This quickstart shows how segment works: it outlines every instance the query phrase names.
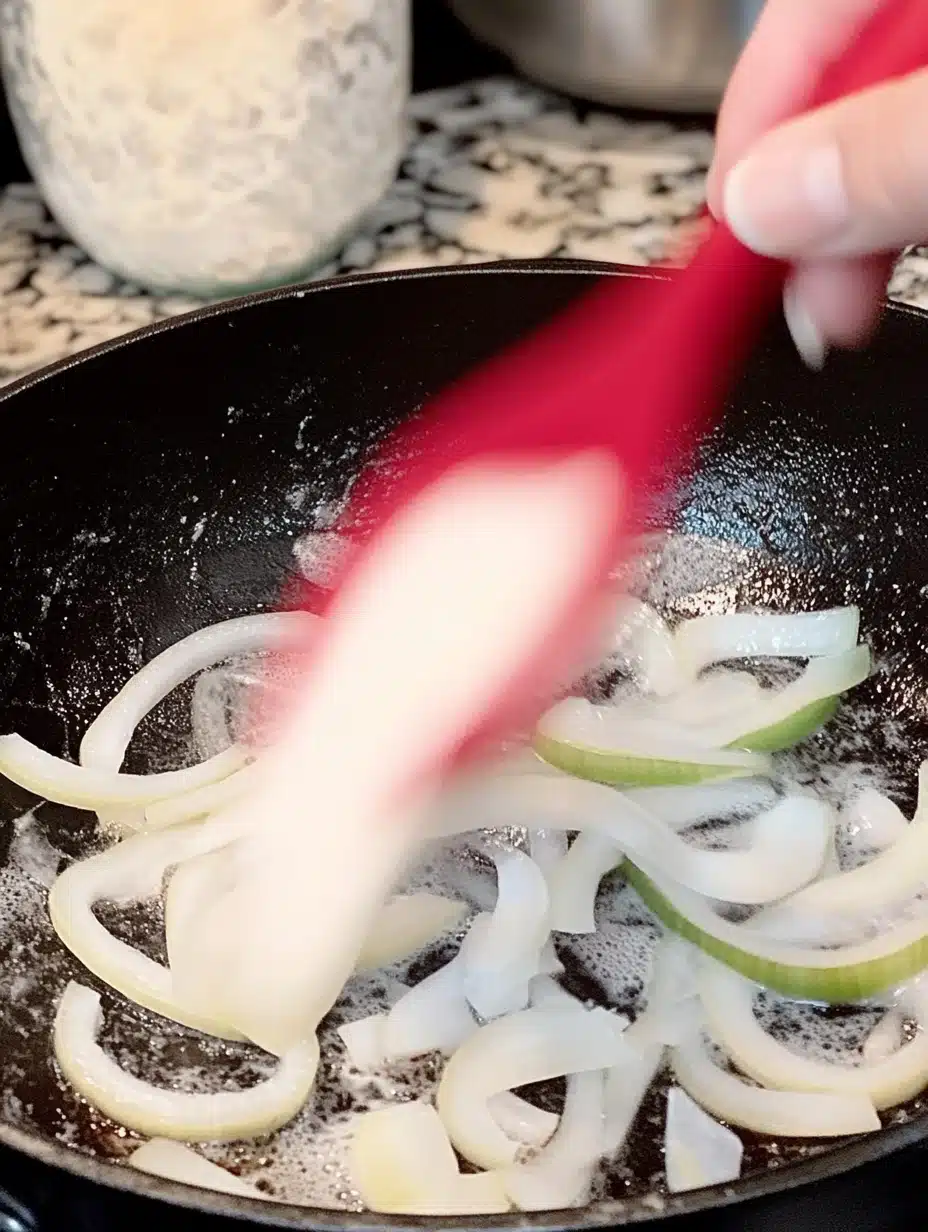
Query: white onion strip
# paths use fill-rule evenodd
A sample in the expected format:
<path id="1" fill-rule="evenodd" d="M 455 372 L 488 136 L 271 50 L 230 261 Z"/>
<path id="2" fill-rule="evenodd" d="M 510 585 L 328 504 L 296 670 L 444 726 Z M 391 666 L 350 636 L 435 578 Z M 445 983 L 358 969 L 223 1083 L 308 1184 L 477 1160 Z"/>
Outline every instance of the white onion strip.
<path id="1" fill-rule="evenodd" d="M 905 1015 L 902 1009 L 897 1006 L 889 1010 L 880 1020 L 868 1035 L 861 1048 L 862 1059 L 868 1063 L 879 1062 L 898 1052 L 905 1042 Z"/>
<path id="2" fill-rule="evenodd" d="M 769 771 L 769 758 L 739 749 L 724 748 L 721 743 L 703 729 L 646 714 L 631 714 L 615 706 L 594 704 L 582 697 L 569 697 L 559 702 L 542 716 L 537 729 L 539 737 L 565 749 L 599 754 L 605 759 L 642 759 L 647 761 L 682 763 L 695 768 L 712 767 L 716 777 L 763 774 Z M 566 771 L 575 769 L 571 762 L 558 762 Z M 745 729 L 736 728 L 736 736 Z"/>
<path id="3" fill-rule="evenodd" d="M 566 832 L 558 830 L 534 830 L 528 833 L 528 853 L 541 869 L 550 886 L 551 875 L 567 852 L 568 842 Z M 532 773 L 531 768 L 527 772 Z"/>
<path id="4" fill-rule="evenodd" d="M 194 829 L 170 831 L 160 835 L 134 837 L 90 858 L 72 864 L 57 878 L 50 891 L 48 903 L 52 923 L 63 944 L 94 974 L 124 996 L 142 1006 L 182 1024 L 224 1038 L 241 1040 L 242 1036 L 214 1014 L 196 1012 L 176 997 L 171 971 L 115 937 L 95 917 L 92 906 L 99 900 L 129 901 L 159 893 L 165 871 L 171 866 L 210 852 L 234 840 L 239 831 L 221 818 Z"/>
<path id="5" fill-rule="evenodd" d="M 819 612 L 789 614 L 773 613 L 744 613 L 710 614 L 684 621 L 674 632 L 675 649 L 681 663 L 690 674 L 695 675 L 712 664 L 750 657 L 778 657 L 809 658 L 838 655 L 853 649 L 857 644 L 859 632 L 859 611 L 855 606 Z"/>
<path id="6" fill-rule="evenodd" d="M 18 735 L 0 736 L 0 773 L 21 787 L 51 802 L 91 811 L 105 810 L 114 806 L 143 806 L 152 802 L 183 794 L 226 778 L 242 768 L 247 760 L 246 751 L 238 747 L 230 749 L 209 761 L 180 770 L 144 775 L 126 774 L 80 766 L 48 753 Z"/>
<path id="7" fill-rule="evenodd" d="M 72 982 L 67 986 L 57 1011 L 54 1029 L 54 1053 L 65 1078 L 93 1107 L 123 1126 L 140 1133 L 188 1141 L 229 1141 L 266 1134 L 286 1124 L 300 1111 L 312 1088 L 320 1056 L 315 1038 L 286 1054 L 271 1078 L 245 1091 L 195 1094 L 156 1087 L 129 1074 L 104 1053 L 97 1041 L 103 1018 L 99 995 L 89 988 Z"/>
<path id="8" fill-rule="evenodd" d="M 157 801 L 146 806 L 143 815 L 143 827 L 146 833 L 173 827 L 217 813 L 241 800 L 260 779 L 262 769 L 259 758 L 218 782 L 210 783 L 180 795 Z"/>
<path id="9" fill-rule="evenodd" d="M 799 1055 L 764 1031 L 754 1015 L 755 986 L 733 971 L 707 959 L 700 975 L 700 992 L 710 1034 L 724 1049 L 742 1072 L 772 1089 L 867 1096 L 877 1109 L 889 1108 L 913 1098 L 923 1090 L 928 1082 L 928 1032 L 921 1030 L 897 1051 L 881 1060 L 854 1065 L 823 1062 Z"/>
<path id="10" fill-rule="evenodd" d="M 316 618 L 304 612 L 262 614 L 233 619 L 207 627 L 174 643 L 148 663 L 128 681 L 103 709 L 84 734 L 79 753 L 80 764 L 88 769 L 115 772 L 119 770 L 135 730 L 144 717 L 165 697 L 189 677 L 232 656 L 268 649 L 270 644 L 297 634 Z M 125 829 L 140 829 L 145 821 L 136 811 L 108 807 L 97 810 L 102 823 Z M 220 746 L 212 751 L 218 755 L 224 748 Z M 196 788 L 200 782 L 191 781 L 190 788 Z"/>
<path id="11" fill-rule="evenodd" d="M 504 1133 L 516 1142 L 532 1148 L 543 1148 L 551 1139 L 559 1124 L 558 1115 L 537 1107 L 510 1091 L 502 1091 L 489 1098 L 488 1104 L 491 1114 Z"/>
<path id="12" fill-rule="evenodd" d="M 668 1189 L 673 1194 L 720 1184 L 732 1183 L 740 1176 L 744 1148 L 740 1138 L 730 1130 L 716 1122 L 681 1089 L 676 1086 L 668 1091 L 665 1130 L 665 1163 Z"/>
<path id="13" fill-rule="evenodd" d="M 397 1105 L 363 1114 L 358 1119 L 351 1145 L 350 1171 L 352 1179 L 368 1209 L 378 1213 L 439 1217 L 504 1213 L 510 1209 L 500 1174 L 491 1172 L 464 1176 L 460 1174 L 456 1158 L 441 1120 L 433 1107 L 418 1101 Z"/>
<path id="14" fill-rule="evenodd" d="M 510 1091 L 502 1091 L 488 1099 L 488 1105 L 492 1116 L 504 1134 L 517 1143 L 531 1148 L 541 1148 L 548 1143 L 558 1126 L 559 1116 L 535 1106 Z M 384 1053 L 383 1027 L 387 1014 L 376 1014 L 365 1018 L 341 1025 L 336 1030 L 344 1045 L 351 1064 L 363 1074 L 380 1071 L 387 1063 Z M 477 1023 L 469 1024 L 469 1034 L 477 1029 Z"/>
<path id="15" fill-rule="evenodd" d="M 837 697 L 866 680 L 872 670 L 869 647 L 861 645 L 841 655 L 810 660 L 801 676 L 783 687 L 764 690 L 761 700 L 706 725 L 700 729 L 702 737 L 711 744 L 726 747 L 737 744 L 743 738 L 786 722 L 806 708 L 825 699 Z"/>
<path id="16" fill-rule="evenodd" d="M 479 1028 L 465 994 L 464 983 L 464 964 L 468 939 L 488 923 L 489 916 L 476 916 L 458 954 L 449 962 L 413 987 L 399 999 L 386 1016 L 382 1031 L 382 1046 L 384 1057 L 389 1061 L 403 1060 L 433 1051 L 451 1054 Z"/>
<path id="17" fill-rule="evenodd" d="M 595 933 L 594 909 L 600 883 L 603 877 L 620 863 L 624 853 L 612 839 L 593 831 L 586 831 L 579 834 L 562 861 L 553 872 L 549 881 L 551 892 L 550 926 L 553 931 L 575 934 Z"/>
<path id="18" fill-rule="evenodd" d="M 778 798 L 776 790 L 769 781 L 759 778 L 742 778 L 736 779 L 714 780 L 689 786 L 630 788 L 622 792 L 626 797 L 677 831 L 704 822 L 751 816 L 773 807 Z"/>
<path id="19" fill-rule="evenodd" d="M 715 1064 L 704 1041 L 697 1031 L 671 1050 L 671 1064 L 679 1085 L 705 1110 L 728 1123 L 755 1133 L 784 1138 L 835 1138 L 878 1131 L 882 1125 L 871 1100 L 864 1094 L 833 1094 L 770 1090 L 748 1084 Z"/>
<path id="20" fill-rule="evenodd" d="M 605 1089 L 605 1142 L 607 1154 L 614 1155 L 623 1149 L 645 1096 L 663 1065 L 666 1043 L 675 1041 L 689 1018 L 689 1008 L 695 1001 L 695 981 L 691 976 L 693 953 L 691 947 L 674 939 L 665 939 L 660 944 L 655 956 L 647 989 L 645 1010 L 621 1035 L 619 1060 L 607 1071 Z"/>
<path id="21" fill-rule="evenodd" d="M 515 1164 L 504 1173 L 507 1193 L 518 1208 L 525 1211 L 555 1210 L 581 1205 L 588 1200 L 594 1170 L 604 1153 L 604 1075 L 600 1070 L 568 1075 L 564 1108 L 556 1133 L 545 1149 L 524 1164 Z"/>
<path id="22" fill-rule="evenodd" d="M 663 617 L 653 607 L 631 596 L 623 595 L 617 613 L 616 625 L 606 648 L 607 656 L 617 658 L 632 675 L 642 690 L 663 697 L 676 693 L 686 681 L 679 663 L 674 636 Z"/>
<path id="23" fill-rule="evenodd" d="M 464 992 L 471 1006 L 483 1018 L 487 1019 L 524 1008 L 528 1004 L 530 980 L 538 974 L 541 951 L 549 937 L 548 912 L 549 906 L 548 885 L 541 867 L 521 851 L 493 851 L 497 872 L 498 893 L 495 908 L 485 924 L 471 930 L 461 955 Z"/>
<path id="24" fill-rule="evenodd" d="M 723 670 L 692 682 L 677 693 L 659 702 L 648 699 L 630 699 L 627 703 L 619 702 L 618 708 L 627 710 L 628 715 L 647 714 L 670 723 L 699 728 L 757 704 L 763 698 L 763 687 L 757 678 L 748 672 Z"/>
<path id="25" fill-rule="evenodd" d="M 655 1038 L 649 1023 L 643 1021 L 648 1017 L 647 1012 L 623 1033 L 619 1040 L 620 1049 L 618 1057 L 606 1073 L 604 1149 L 610 1154 L 615 1154 L 623 1149 L 642 1102 L 661 1068 L 665 1051 L 663 1043 Z"/>
<path id="26" fill-rule="evenodd" d="M 208 1190 L 257 1199 L 268 1200 L 268 1196 L 238 1177 L 208 1160 L 182 1143 L 164 1138 L 153 1138 L 133 1152 L 127 1162 L 130 1167 L 140 1172 Z"/>
<path id="27" fill-rule="evenodd" d="M 873 791 L 856 804 L 870 817 L 880 816 L 888 831 L 892 826 L 893 813 L 902 818 L 902 826 L 895 840 L 864 864 L 810 885 L 754 917 L 750 925 L 769 936 L 781 936 L 790 939 L 804 931 L 821 943 L 843 940 L 844 925 L 854 921 L 869 921 L 886 911 L 900 906 L 928 885 L 928 809 L 925 804 L 927 771 L 924 764 L 919 773 L 919 803 L 911 823 L 906 823 L 896 805 Z"/>
<path id="28" fill-rule="evenodd" d="M 488 1108 L 488 1100 L 498 1092 L 564 1075 L 608 1068 L 617 1059 L 619 1048 L 614 1022 L 606 1011 L 582 1012 L 571 1008 L 532 1008 L 496 1020 L 475 1032 L 450 1059 L 445 1068 L 437 1094 L 437 1109 L 456 1149 L 473 1164 L 488 1169 L 511 1167 L 516 1158 L 518 1147 L 499 1127 Z"/>
<path id="29" fill-rule="evenodd" d="M 909 822 L 900 808 L 886 796 L 872 788 L 866 788 L 842 809 L 842 819 L 846 830 L 852 835 L 861 835 L 861 841 L 874 849 L 883 849 L 895 843 L 908 830 Z"/>
<path id="30" fill-rule="evenodd" d="M 80 758 L 82 765 L 103 770 L 118 770 L 135 730 L 146 715 L 175 688 L 198 672 L 236 655 L 257 653 L 271 648 L 285 638 L 302 634 L 317 618 L 304 611 L 262 614 L 231 619 L 200 630 L 171 645 L 148 663 L 128 681 L 88 728 L 81 743 Z"/>
<path id="31" fill-rule="evenodd" d="M 227 711 L 231 691 L 232 677 L 230 671 L 223 667 L 215 667 L 200 673 L 194 684 L 190 707 L 191 723 L 194 746 L 201 760 L 206 760 L 234 744 L 235 738 L 229 719 Z"/>
<path id="32" fill-rule="evenodd" d="M 831 833 L 830 808 L 813 798 L 796 796 L 785 800 L 753 821 L 754 844 L 749 850 L 707 851 L 688 844 L 668 826 L 622 794 L 604 785 L 566 776 L 551 778 L 532 775 L 507 775 L 468 790 L 449 793 L 436 824 L 445 835 L 480 828 L 534 825 L 553 828 L 593 830 L 610 838 L 648 873 L 666 877 L 700 895 L 733 903 L 763 903 L 773 901 L 810 882 L 821 868 Z"/>

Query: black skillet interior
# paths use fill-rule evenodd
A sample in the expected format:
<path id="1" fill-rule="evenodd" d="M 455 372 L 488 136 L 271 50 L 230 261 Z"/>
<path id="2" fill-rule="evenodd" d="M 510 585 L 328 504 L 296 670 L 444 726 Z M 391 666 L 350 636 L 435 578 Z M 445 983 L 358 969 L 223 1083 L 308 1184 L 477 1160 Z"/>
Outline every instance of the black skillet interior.
<path id="1" fill-rule="evenodd" d="M 529 264 L 357 280 L 262 296 L 160 329 L 24 383 L 2 401 L 7 443 L 0 508 L 0 730 L 17 730 L 54 752 L 75 756 L 83 728 L 131 671 L 178 638 L 208 623 L 272 605 L 293 565 L 292 541 L 306 529 L 324 523 L 370 445 L 450 378 L 557 309 L 587 285 L 593 267 Z M 748 570 L 736 587 L 738 601 L 798 606 L 853 601 L 862 605 L 865 634 L 892 671 L 869 684 L 872 702 L 898 718 L 905 738 L 882 748 L 877 725 L 850 756 L 889 758 L 900 780 L 910 782 L 928 747 L 928 520 L 923 476 L 928 466 L 928 321 L 919 313 L 895 308 L 870 354 L 835 358 L 821 377 L 804 371 L 780 332 L 769 337 L 704 455 L 701 468 L 673 505 L 676 529 L 759 550 L 772 565 Z M 0 949 L 2 1141 L 81 1175 L 75 1213 L 96 1179 L 134 1195 L 155 1194 L 209 1211 L 258 1217 L 237 1201 L 163 1185 L 98 1161 L 125 1152 L 125 1141 L 68 1096 L 56 1079 L 47 1039 L 51 1005 L 74 967 L 59 951 L 42 919 L 40 886 L 27 884 L 11 823 L 32 801 L 0 781 Z M 698 1212 L 738 1196 L 754 1200 L 736 1214 L 708 1213 L 713 1227 L 771 1227 L 799 1214 L 826 1228 L 835 1203 L 855 1205 L 854 1223 L 869 1229 L 864 1182 L 829 1189 L 827 1178 L 921 1138 L 922 1114 L 918 1105 L 881 1136 L 778 1168 L 759 1146 L 749 1154 L 755 1173 L 732 1192 L 691 1194 L 662 1208 L 702 1226 Z M 532 1226 L 577 1227 L 652 1218 L 662 1210 L 621 1188 L 597 1211 L 532 1219 Z M 42 833 L 67 857 L 86 851 L 92 839 L 91 819 L 45 805 L 39 812 Z M 152 767 L 151 749 L 177 756 L 169 713 L 151 725 L 132 769 Z M 264 1217 L 308 1227 L 308 1215 L 268 1207 Z M 355 1227 L 365 1221 L 319 1215 L 316 1226 Z M 128 1216 L 126 1193 L 108 1193 L 120 1221 Z M 818 1178 L 819 1187 L 789 1195 L 800 1182 Z"/>

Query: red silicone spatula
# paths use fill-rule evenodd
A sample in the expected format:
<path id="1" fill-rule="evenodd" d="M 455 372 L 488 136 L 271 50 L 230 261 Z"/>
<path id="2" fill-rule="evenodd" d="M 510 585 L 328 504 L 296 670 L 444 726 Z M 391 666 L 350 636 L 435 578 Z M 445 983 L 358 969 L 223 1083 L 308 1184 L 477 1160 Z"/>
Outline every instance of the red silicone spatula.
<path id="1" fill-rule="evenodd" d="M 489 479 L 550 470 L 571 459 L 589 459 L 590 507 L 577 517 L 571 551 L 578 565 L 558 594 L 550 595 L 482 698 L 458 725 L 424 749 L 420 773 L 431 773 L 475 742 L 528 723 L 588 650 L 596 617 L 653 475 L 677 466 L 699 434 L 716 416 L 759 331 L 780 302 L 788 267 L 748 252 L 723 224 L 715 226 L 687 269 L 658 290 L 630 289 L 627 280 L 605 278 L 573 307 L 530 338 L 450 388 L 381 450 L 354 490 L 345 525 L 367 528 L 327 604 L 327 630 L 314 653 L 323 657 L 349 595 L 376 575 L 381 585 L 404 585 L 404 560 L 412 561 L 418 539 L 409 537 L 392 572 L 382 569 L 384 547 L 400 533 L 409 510 L 458 476 L 483 468 Z M 825 70 L 811 104 L 817 106 L 928 64 L 928 3 L 924 0 L 887 0 L 858 32 L 842 56 Z M 513 586 L 530 585 L 529 564 L 521 553 L 509 562 Z M 487 607 L 512 602 L 497 578 L 482 600 Z M 466 502 L 455 504 L 450 495 L 444 515 L 450 525 L 469 515 Z M 452 627 L 457 615 L 451 607 L 444 616 Z M 417 618 L 410 595 L 411 628 Z"/>
<path id="2" fill-rule="evenodd" d="M 665 286 L 626 295 L 626 281 L 604 279 L 584 300 L 532 338 L 459 383 L 381 450 L 353 493 L 343 530 L 365 526 L 329 600 L 318 640 L 278 736 L 256 764 L 259 781 L 237 816 L 245 838 L 231 848 L 230 889 L 208 905 L 198 936 L 225 1000 L 221 1015 L 247 1037 L 276 1053 L 306 1043 L 347 979 L 381 904 L 427 824 L 437 778 L 470 746 L 530 722 L 591 653 L 593 636 L 609 595 L 609 577 L 640 514 L 651 475 L 674 465 L 718 409 L 758 330 L 779 302 L 787 270 L 748 253 L 724 227 L 716 227 L 688 269 Z M 822 79 L 817 104 L 928 63 L 928 0 L 889 0 Z"/>

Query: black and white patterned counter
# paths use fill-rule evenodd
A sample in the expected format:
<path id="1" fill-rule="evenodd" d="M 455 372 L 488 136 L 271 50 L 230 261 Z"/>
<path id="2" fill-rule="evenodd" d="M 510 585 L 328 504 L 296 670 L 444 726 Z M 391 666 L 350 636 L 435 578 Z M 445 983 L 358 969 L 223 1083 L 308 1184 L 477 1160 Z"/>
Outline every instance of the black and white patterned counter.
<path id="1" fill-rule="evenodd" d="M 579 113 L 566 100 L 514 81 L 500 79 L 415 97 L 410 108 L 410 140 L 407 155 L 393 189 L 335 261 L 318 270 L 319 278 L 344 273 L 558 255 L 628 263 L 659 262 L 673 251 L 674 237 L 699 208 L 713 140 L 707 130 L 625 119 L 598 111 Z M 148 296 L 94 264 L 60 232 L 31 185 L 11 185 L 0 194 L 0 383 L 120 334 L 198 306 L 189 298 Z M 928 250 L 916 250 L 901 261 L 890 289 L 896 299 L 928 306 Z"/>

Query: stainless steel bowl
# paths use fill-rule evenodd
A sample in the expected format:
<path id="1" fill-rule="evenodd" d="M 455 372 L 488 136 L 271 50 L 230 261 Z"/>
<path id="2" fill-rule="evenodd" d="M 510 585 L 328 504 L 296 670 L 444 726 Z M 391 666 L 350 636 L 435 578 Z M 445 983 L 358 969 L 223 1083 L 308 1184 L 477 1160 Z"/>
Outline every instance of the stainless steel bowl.
<path id="1" fill-rule="evenodd" d="M 738 54 L 751 31 L 765 0 L 449 0 L 453 9 L 476 36 L 507 54 L 524 75 L 561 90 L 607 104 L 685 111 L 715 111 Z"/>

